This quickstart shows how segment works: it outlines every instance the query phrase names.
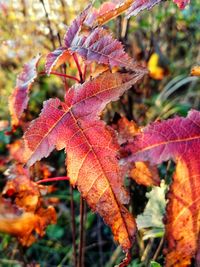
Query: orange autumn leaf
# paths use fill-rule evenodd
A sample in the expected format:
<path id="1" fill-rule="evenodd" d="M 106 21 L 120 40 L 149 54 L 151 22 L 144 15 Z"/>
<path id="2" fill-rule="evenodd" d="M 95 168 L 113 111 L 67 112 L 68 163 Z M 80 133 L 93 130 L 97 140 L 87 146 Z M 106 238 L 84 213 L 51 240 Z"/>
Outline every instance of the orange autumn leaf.
<path id="1" fill-rule="evenodd" d="M 68 61 L 71 55 L 70 55 L 69 51 L 62 47 L 60 47 L 47 55 L 45 66 L 46 73 L 49 74 L 52 70 L 56 70 L 59 66 Z"/>
<path id="2" fill-rule="evenodd" d="M 35 233 L 42 237 L 45 233 L 44 229 L 50 224 L 56 223 L 56 215 L 55 210 L 51 205 L 46 209 L 40 208 L 37 213 L 21 211 L 21 208 L 20 210 L 16 208 L 13 211 L 12 204 L 7 200 L 0 200 L 0 232 L 2 232 L 16 236 L 20 243 L 24 246 L 29 246 L 36 242 L 37 238 Z"/>
<path id="3" fill-rule="evenodd" d="M 194 76 L 199 76 L 200 78 L 200 66 L 194 66 L 191 71 L 191 75 Z"/>
<path id="4" fill-rule="evenodd" d="M 157 185 L 157 187 L 160 183 L 160 180 L 157 169 L 155 166 L 151 166 L 149 162 L 135 162 L 134 166 L 131 171 L 130 174 L 131 178 L 137 182 L 139 184 L 141 184 L 147 186 Z"/>
<path id="5" fill-rule="evenodd" d="M 133 141 L 123 147 L 129 155 L 127 161 L 148 161 L 154 164 L 158 164 L 169 159 L 173 159 L 176 163 L 176 169 L 168 195 L 168 199 L 166 219 L 166 232 L 167 246 L 165 250 L 167 267 L 175 267 L 190 266 L 192 258 L 199 264 L 197 256 L 199 248 L 200 220 L 200 214 L 199 210 L 200 204 L 199 192 L 200 186 L 200 161 L 199 157 L 200 131 L 200 112 L 192 110 L 186 118 L 178 117 L 165 121 L 152 123 L 151 125 L 143 129 L 143 131 L 135 137 Z"/>
<path id="6" fill-rule="evenodd" d="M 16 236 L 21 244 L 24 246 L 30 246 L 36 240 L 35 232 L 40 236 L 44 236 L 46 227 L 50 224 L 56 223 L 56 214 L 55 209 L 51 206 L 45 207 L 42 198 L 43 195 L 48 192 L 48 187 L 39 185 L 36 183 L 30 180 L 29 175 L 27 170 L 20 165 L 13 165 L 10 171 L 8 181 L 5 186 L 3 190 L 2 195 L 6 197 L 12 199 L 12 203 L 5 199 L 1 197 L 0 206 L 0 231 Z"/>
<path id="7" fill-rule="evenodd" d="M 131 163 L 130 169 L 131 168 L 129 176 L 138 183 L 146 186 L 159 185 L 160 181 L 160 179 L 156 167 L 151 165 L 149 162 L 136 162 L 133 167 Z M 140 129 L 134 121 L 129 121 L 127 118 L 123 117 L 118 121 L 117 126 L 117 130 L 119 134 L 118 138 L 120 143 L 130 141 L 134 138 L 133 137 L 140 133 L 142 131 L 142 127 Z M 123 158 L 126 155 L 122 155 Z"/>

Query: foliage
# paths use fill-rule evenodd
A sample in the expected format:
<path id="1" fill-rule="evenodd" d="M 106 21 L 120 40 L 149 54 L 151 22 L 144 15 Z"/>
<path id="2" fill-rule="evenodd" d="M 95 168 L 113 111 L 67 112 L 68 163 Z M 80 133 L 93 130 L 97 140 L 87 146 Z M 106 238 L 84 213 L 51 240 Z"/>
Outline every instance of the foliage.
<path id="1" fill-rule="evenodd" d="M 7 147 L 9 155 L 0 163 L 3 169 L 12 164 L 11 171 L 2 191 L 1 210 L 5 214 L 1 219 L 0 230 L 17 237 L 22 246 L 31 246 L 36 240 L 37 235 L 43 236 L 48 225 L 56 223 L 55 207 L 61 208 L 59 199 L 55 196 L 45 199 L 46 194 L 53 194 L 58 189 L 52 186 L 41 186 L 40 183 L 69 181 L 70 185 L 71 205 L 70 203 L 71 220 L 68 211 L 65 219 L 71 221 L 72 242 L 63 250 L 59 247 L 63 257 L 60 265 L 70 261 L 75 266 L 84 266 L 84 226 L 89 229 L 94 222 L 94 212 L 98 213 L 111 230 L 115 241 L 127 255 L 122 259 L 118 247 L 108 262 L 108 267 L 118 262 L 120 267 L 126 266 L 130 263 L 134 266 L 146 265 L 159 266 L 155 261 L 159 254 L 163 264 L 162 246 L 164 239 L 166 242 L 164 252 L 166 266 L 190 266 L 192 258 L 198 265 L 199 257 L 199 214 L 198 189 L 199 177 L 198 160 L 195 148 L 198 147 L 199 129 L 199 111 L 190 111 L 187 118 L 179 117 L 160 122 L 156 121 L 146 127 L 138 127 L 136 123 L 127 119 L 136 119 L 137 123 L 147 123 L 157 117 L 166 118 L 178 111 L 184 110 L 181 105 L 179 110 L 169 98 L 180 87 L 192 81 L 194 86 L 199 82 L 197 77 L 180 78 L 170 82 L 154 97 L 151 86 L 149 94 L 146 88 L 152 83 L 147 76 L 149 68 L 151 78 L 162 82 L 170 72 L 160 48 L 155 38 L 151 36 L 152 48 L 145 60 L 134 54 L 141 63 L 136 63 L 124 48 L 122 41 L 126 46 L 130 16 L 135 16 L 150 9 L 157 4 L 162 4 L 160 0 L 112 2 L 105 2 L 97 9 L 90 4 L 76 17 L 68 28 L 62 40 L 56 45 L 51 23 L 44 1 L 40 0 L 45 13 L 49 31 L 49 36 L 54 50 L 45 56 L 38 55 L 25 65 L 22 72 L 18 76 L 16 86 L 9 100 L 12 127 L 7 133 L 13 142 Z M 135 181 L 148 187 L 158 186 L 160 182 L 159 172 L 169 185 L 168 201 L 165 218 L 165 235 L 161 221 L 164 211 L 166 186 L 152 189 L 144 213 L 137 217 L 138 235 L 135 219 L 137 212 L 133 196 L 129 205 L 130 195 L 137 187 Z M 61 93 L 49 93 L 49 88 L 45 90 L 35 90 L 34 84 L 36 80 L 47 83 L 45 76 L 55 75 L 64 89 Z M 77 260 L 76 221 L 74 206 L 76 202 L 74 189 L 75 185 L 80 193 L 80 213 L 79 254 Z M 124 35 L 119 31 L 117 40 L 111 35 L 106 23 L 112 30 L 114 18 L 122 26 L 123 12 L 126 25 Z M 47 230 L 47 237 L 58 239 L 64 236 L 63 228 L 58 225 L 51 225 Z M 155 165 L 172 159 L 177 164 L 171 185 L 170 180 L 173 167 L 169 169 L 162 165 L 158 171 Z M 154 255 L 146 257 L 149 247 L 153 247 L 158 237 L 162 238 Z M 29 103 L 30 88 L 35 99 L 38 94 L 42 94 L 40 103 L 36 104 L 31 98 Z M 189 1 L 174 1 L 180 9 L 185 8 Z M 92 211 L 87 211 L 89 227 L 85 221 L 86 210 L 84 200 Z M 100 265 L 103 266 L 102 245 L 99 245 Z M 151 228 L 144 238 L 139 237 L 146 227 Z M 59 150 L 65 149 L 66 161 L 63 153 L 52 152 L 55 148 Z M 192 69 L 192 75 L 198 76 L 198 66 Z M 102 243 L 101 230 L 98 230 L 98 242 Z M 131 251 L 133 245 L 138 247 L 139 253 Z M 138 99 L 144 96 L 143 108 Z M 145 28 L 141 14 L 141 21 L 137 24 Z M 38 118 L 40 106 L 45 99 L 41 113 Z M 156 224 L 152 223 L 155 218 L 154 211 L 158 216 Z M 151 222 L 146 223 L 148 215 L 152 215 Z M 23 142 L 15 139 L 20 137 L 23 131 Z M 147 238 L 149 240 L 144 251 L 143 247 Z M 102 221 L 98 216 L 98 224 L 102 227 Z M 2 122 L 2 129 L 7 128 L 7 124 Z M 56 168 L 51 170 L 48 161 Z M 132 87 L 132 95 L 127 92 Z M 23 223 L 28 228 L 20 228 Z M 55 163 L 54 156 L 60 160 Z M 160 198 L 158 190 L 163 191 Z M 139 258 L 131 263 L 133 257 Z M 41 160 L 50 156 L 50 160 Z M 57 177 L 51 177 L 54 171 Z M 66 192 L 66 186 L 60 192 Z M 138 113 L 134 114 L 133 106 Z M 64 170 L 65 161 L 67 176 Z M 125 179 L 126 175 L 133 179 Z M 146 106 L 151 107 L 145 112 Z M 160 112 L 165 109 L 167 114 Z M 62 171 L 56 170 L 57 165 Z M 128 185 L 129 191 L 124 187 Z M 151 102 L 155 102 L 154 108 Z M 120 120 L 114 117 L 122 117 Z M 145 200 L 143 195 L 143 205 Z"/>

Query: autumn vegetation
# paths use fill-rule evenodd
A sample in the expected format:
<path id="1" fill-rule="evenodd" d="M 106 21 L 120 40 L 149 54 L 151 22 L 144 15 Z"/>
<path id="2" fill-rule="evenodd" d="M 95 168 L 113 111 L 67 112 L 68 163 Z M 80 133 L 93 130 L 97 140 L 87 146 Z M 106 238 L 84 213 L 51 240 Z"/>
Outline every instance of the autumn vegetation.
<path id="1" fill-rule="evenodd" d="M 7 99 L 1 110 L 0 131 L 1 145 L 0 170 L 1 174 L 0 219 L 1 258 L 0 266 L 104 266 L 108 267 L 163 266 L 169 267 L 200 266 L 200 215 L 199 211 L 200 165 L 199 151 L 200 145 L 200 114 L 198 110 L 200 106 L 199 87 L 200 65 L 199 51 L 200 35 L 198 27 L 200 5 L 196 1 L 182 0 L 132 0 L 89 3 L 85 6 L 79 5 L 80 12 L 74 13 L 70 22 L 66 16 L 68 7 L 65 1 L 60 1 L 60 10 L 54 10 L 53 14 L 59 13 L 55 25 L 50 15 L 55 1 L 46 2 L 41 0 L 39 4 L 44 16 L 44 24 L 47 30 L 46 39 L 40 39 L 46 35 L 39 32 L 39 22 L 32 34 L 38 34 L 35 40 L 34 54 L 23 60 L 24 64 L 18 69 L 19 61 L 2 58 L 2 70 L 0 74 L 8 77 L 15 68 L 17 75 L 15 86 L 11 86 L 7 80 L 2 79 L 2 99 Z M 14 4 L 7 5 L 0 2 L 3 25 L 4 17 L 13 16 Z M 28 23 L 29 8 L 23 0 L 19 6 L 23 23 Z M 59 19 L 68 26 L 60 29 L 56 24 Z M 4 34 L 9 36 L 9 23 L 1 30 Z M 31 43 L 26 46 L 31 50 Z"/>

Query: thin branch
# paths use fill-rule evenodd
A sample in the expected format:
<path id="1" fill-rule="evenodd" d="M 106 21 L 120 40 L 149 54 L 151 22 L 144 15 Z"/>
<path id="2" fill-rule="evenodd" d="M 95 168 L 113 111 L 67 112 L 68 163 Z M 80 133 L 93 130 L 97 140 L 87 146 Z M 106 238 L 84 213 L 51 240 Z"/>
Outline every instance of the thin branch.
<path id="1" fill-rule="evenodd" d="M 46 18 L 50 34 L 50 38 L 53 46 L 54 51 L 56 48 L 54 37 L 53 32 L 51 25 L 51 21 L 50 21 L 48 13 L 46 9 L 46 7 L 44 1 L 45 0 L 40 0 L 41 4 L 42 3 Z"/>
<path id="2" fill-rule="evenodd" d="M 79 252 L 78 267 L 83 267 L 84 265 L 83 260 L 84 244 L 83 243 L 84 239 L 84 201 L 82 197 L 80 197 L 80 226 L 79 231 L 80 237 L 79 248 Z"/>
<path id="3" fill-rule="evenodd" d="M 60 176 L 62 177 L 56 177 L 44 179 L 40 180 L 35 183 L 39 184 L 49 182 L 64 181 L 69 181 L 69 177 L 63 176 L 64 177 Z"/>
<path id="4" fill-rule="evenodd" d="M 72 235 L 73 249 L 74 266 L 75 267 L 77 266 L 77 260 L 76 243 L 76 232 L 75 215 L 74 201 L 73 192 L 73 188 L 70 184 L 70 197 L 71 195 L 70 202 L 71 218 L 72 231 Z"/>
<path id="5" fill-rule="evenodd" d="M 101 228 L 101 220 L 99 216 L 97 218 L 97 232 L 98 244 L 98 248 L 100 263 L 100 267 L 103 267 L 103 256 L 102 243 Z"/>

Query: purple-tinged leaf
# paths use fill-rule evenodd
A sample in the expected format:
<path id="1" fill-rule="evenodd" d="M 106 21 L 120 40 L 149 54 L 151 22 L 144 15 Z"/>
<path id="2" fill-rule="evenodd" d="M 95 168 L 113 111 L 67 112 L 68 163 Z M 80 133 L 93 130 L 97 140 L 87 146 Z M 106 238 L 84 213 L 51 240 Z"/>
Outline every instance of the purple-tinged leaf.
<path id="1" fill-rule="evenodd" d="M 146 9 L 148 10 L 152 8 L 155 5 L 159 3 L 164 0 L 135 0 L 137 1 L 133 1 L 133 3 L 129 8 L 126 13 L 126 15 L 128 18 L 132 16 L 135 16 L 140 12 Z"/>
<path id="2" fill-rule="evenodd" d="M 67 49 L 68 48 L 71 46 L 71 45 L 73 41 L 79 33 L 84 22 L 84 21 L 86 18 L 91 7 L 91 4 L 87 6 L 76 19 L 75 18 L 71 25 L 68 29 L 65 35 L 64 39 L 64 43 Z"/>
<path id="3" fill-rule="evenodd" d="M 125 51 L 121 43 L 117 40 L 112 37 L 105 29 L 99 27 L 94 30 L 87 36 L 82 35 L 77 37 L 72 43 L 70 49 L 72 52 L 76 52 L 86 60 L 89 62 L 95 61 L 100 64 L 104 64 L 108 65 L 112 67 L 116 66 L 123 67 L 133 70 L 136 72 L 141 72 L 145 73 L 145 70 L 137 65 L 128 55 Z"/>
<path id="4" fill-rule="evenodd" d="M 59 48 L 48 54 L 47 57 L 45 65 L 45 69 L 48 76 L 54 67 L 55 69 L 61 65 L 61 64 L 65 63 L 67 59 L 68 59 L 70 55 L 68 50 L 64 47 L 59 47 Z"/>
<path id="5" fill-rule="evenodd" d="M 37 75 L 36 67 L 41 57 L 42 56 L 38 55 L 29 62 L 23 66 L 23 71 L 18 75 L 17 79 L 16 86 L 12 94 L 9 99 L 9 107 L 11 115 L 12 120 L 12 124 L 13 126 L 17 126 L 19 124 L 19 120 L 23 112 L 27 107 L 28 102 L 29 98 L 28 94 Z"/>

